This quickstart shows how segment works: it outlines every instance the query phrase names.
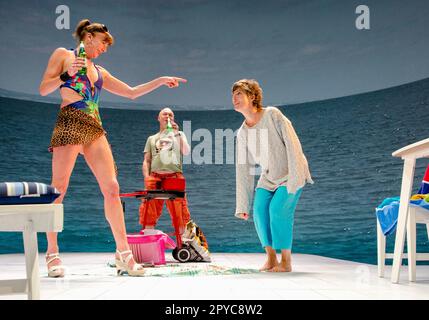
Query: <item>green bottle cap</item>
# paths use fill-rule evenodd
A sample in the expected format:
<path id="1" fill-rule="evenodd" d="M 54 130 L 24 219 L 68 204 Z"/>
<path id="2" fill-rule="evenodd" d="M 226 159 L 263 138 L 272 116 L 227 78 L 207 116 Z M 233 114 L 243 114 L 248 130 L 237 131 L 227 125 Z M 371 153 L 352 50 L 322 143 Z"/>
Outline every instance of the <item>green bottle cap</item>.
<path id="1" fill-rule="evenodd" d="M 171 124 L 170 118 L 168 118 L 167 127 L 167 131 L 169 132 L 173 131 L 173 128 Z"/>

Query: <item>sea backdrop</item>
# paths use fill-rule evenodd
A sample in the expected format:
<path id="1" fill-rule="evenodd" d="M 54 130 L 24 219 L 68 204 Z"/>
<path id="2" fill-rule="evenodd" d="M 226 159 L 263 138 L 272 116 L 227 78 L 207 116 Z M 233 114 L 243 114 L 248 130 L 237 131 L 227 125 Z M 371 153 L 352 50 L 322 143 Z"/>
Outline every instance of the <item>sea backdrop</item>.
<path id="1" fill-rule="evenodd" d="M 375 208 L 384 198 L 399 195 L 403 161 L 391 156 L 392 152 L 409 144 L 429 137 L 429 79 L 379 91 L 327 100 L 279 107 L 292 122 L 303 146 L 315 184 L 305 186 L 295 216 L 293 252 L 319 255 L 367 263 L 376 263 L 376 227 Z M 208 164 L 184 164 L 184 173 L 187 179 L 187 192 L 191 216 L 204 232 L 212 252 L 263 252 L 258 240 L 252 220 L 245 222 L 234 217 L 235 203 L 235 166 L 226 162 L 226 154 L 223 164 L 215 164 L 215 129 L 237 129 L 243 121 L 241 114 L 230 110 L 179 111 L 175 113 L 176 121 L 183 127 L 183 121 L 191 121 L 192 133 L 204 127 L 212 133 L 212 161 Z M 47 150 L 58 110 L 58 105 L 2 97 L 0 101 L 0 181 L 34 181 L 51 183 L 51 155 Z M 78 158 L 64 204 L 65 216 L 64 231 L 59 234 L 60 250 L 68 252 L 113 252 L 115 247 L 112 235 L 103 211 L 103 199 L 95 179 L 82 157 Z M 124 110 L 101 108 L 102 119 L 110 141 L 118 169 L 121 192 L 129 192 L 143 188 L 142 169 L 143 151 L 147 137 L 158 131 L 157 110 Z M 0 233 L 0 254 L 23 252 L 22 235 L 18 233 Z M 125 202 L 127 231 L 131 233 L 139 231 L 138 214 L 139 200 L 127 198 Z M 424 226 L 418 225 L 418 250 L 429 251 L 429 244 Z M 414 192 L 418 189 L 429 159 L 417 161 Z M 165 209 L 157 228 L 167 232 L 173 232 L 169 215 Z M 196 134 L 187 138 L 193 148 L 207 142 Z M 45 234 L 39 234 L 39 248 L 42 253 L 46 248 Z M 388 250 L 393 250 L 394 234 L 388 238 Z"/>

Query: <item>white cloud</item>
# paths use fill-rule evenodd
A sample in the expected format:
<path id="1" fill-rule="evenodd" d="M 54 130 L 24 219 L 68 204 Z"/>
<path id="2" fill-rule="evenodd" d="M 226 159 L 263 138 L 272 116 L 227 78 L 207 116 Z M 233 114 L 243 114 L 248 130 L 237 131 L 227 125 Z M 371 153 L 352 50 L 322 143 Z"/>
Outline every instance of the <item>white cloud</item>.
<path id="1" fill-rule="evenodd" d="M 317 54 L 325 50 L 326 50 L 326 48 L 320 45 L 316 44 L 308 44 L 310 45 L 306 45 L 303 49 L 302 47 L 301 53 L 307 55 L 312 55 Z"/>

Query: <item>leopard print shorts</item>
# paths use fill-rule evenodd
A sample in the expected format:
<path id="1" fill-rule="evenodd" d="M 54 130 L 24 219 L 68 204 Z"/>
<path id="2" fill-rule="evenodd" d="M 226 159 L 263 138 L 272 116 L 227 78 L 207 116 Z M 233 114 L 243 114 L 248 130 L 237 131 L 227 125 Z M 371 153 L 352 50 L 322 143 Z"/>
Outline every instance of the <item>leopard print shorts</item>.
<path id="1" fill-rule="evenodd" d="M 52 152 L 54 147 L 69 145 L 85 145 L 92 142 L 106 133 L 102 127 L 95 119 L 83 112 L 71 106 L 65 106 L 60 110 L 52 136 L 49 151 Z"/>

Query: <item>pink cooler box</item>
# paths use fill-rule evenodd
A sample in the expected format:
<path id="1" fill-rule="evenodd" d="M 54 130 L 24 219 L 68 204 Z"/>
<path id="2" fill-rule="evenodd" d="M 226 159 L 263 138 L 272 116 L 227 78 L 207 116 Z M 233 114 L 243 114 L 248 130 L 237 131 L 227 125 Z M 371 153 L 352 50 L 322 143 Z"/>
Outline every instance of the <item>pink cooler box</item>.
<path id="1" fill-rule="evenodd" d="M 131 234 L 127 235 L 127 239 L 131 250 L 137 263 L 148 263 L 157 265 L 161 265 L 165 264 L 165 249 L 173 249 L 176 247 L 176 243 L 167 235 L 161 231 L 152 229 L 148 230 L 143 230 L 138 234 Z"/>

